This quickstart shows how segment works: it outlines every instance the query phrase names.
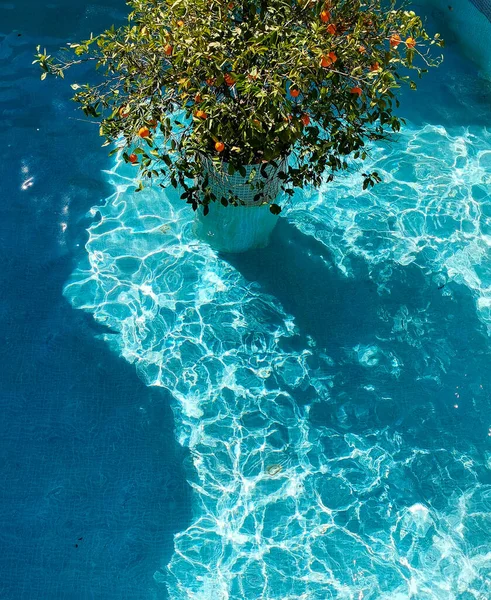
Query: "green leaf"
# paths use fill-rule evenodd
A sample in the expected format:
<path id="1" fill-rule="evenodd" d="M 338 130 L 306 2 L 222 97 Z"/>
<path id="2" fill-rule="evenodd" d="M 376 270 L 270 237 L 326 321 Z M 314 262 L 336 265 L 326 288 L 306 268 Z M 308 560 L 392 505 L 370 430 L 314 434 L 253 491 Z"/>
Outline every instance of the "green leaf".
<path id="1" fill-rule="evenodd" d="M 130 0 L 131 12 L 127 23 L 67 46 L 62 60 L 38 48 L 34 58 L 43 80 L 50 74 L 63 79 L 66 70 L 89 66 L 100 70 L 96 78 L 89 77 L 90 84 L 71 83 L 74 100 L 86 116 L 100 123 L 105 146 L 114 143 L 143 157 L 139 162 L 144 182 L 156 178 L 194 192 L 186 200 L 195 209 L 202 201 L 216 200 L 210 190 L 200 199 L 191 183 L 199 174 L 202 155 L 232 175 L 237 171 L 245 178 L 249 165 L 257 165 L 264 179 L 268 177 L 267 164 L 281 156 L 291 155 L 294 166 L 278 175 L 288 195 L 309 185 L 318 186 L 326 177 L 353 166 L 351 159 L 366 159 L 365 143 L 384 139 L 401 128 L 402 118 L 395 115 L 400 86 L 417 87 L 404 71 L 411 67 L 419 77 L 442 60 L 433 54 L 441 40 L 438 34 L 430 39 L 417 15 L 383 0 L 333 2 L 333 20 L 349 27 L 341 35 L 326 35 L 326 27 L 318 17 L 323 1 L 310 5 L 307 0 L 249 0 L 228 10 L 225 2 L 212 1 L 203 6 L 190 0 Z M 417 40 L 417 52 L 402 42 L 397 49 L 389 47 L 386 36 L 393 31 Z M 138 129 L 154 119 L 159 122 L 149 138 L 137 138 Z M 332 51 L 336 54 L 335 64 L 325 68 L 320 65 L 321 58 Z M 364 189 L 370 189 L 378 180 L 374 174 L 363 176 Z M 304 92 L 296 100 L 286 91 L 295 85 Z M 362 100 L 349 92 L 354 85 L 363 88 Z M 224 80 L 224 73 L 231 73 L 236 85 L 229 87 Z M 370 73 L 369 65 L 378 62 L 383 70 Z M 215 151 L 217 140 L 225 143 L 222 154 Z M 310 125 L 303 127 L 304 115 L 310 115 Z M 240 204 L 239 200 L 231 198 L 226 204 Z M 357 51 L 362 44 L 369 49 L 365 52 Z M 161 59 L 168 43 L 172 48 Z M 416 63 L 423 55 L 422 69 Z M 128 115 L 120 109 L 129 105 Z"/>

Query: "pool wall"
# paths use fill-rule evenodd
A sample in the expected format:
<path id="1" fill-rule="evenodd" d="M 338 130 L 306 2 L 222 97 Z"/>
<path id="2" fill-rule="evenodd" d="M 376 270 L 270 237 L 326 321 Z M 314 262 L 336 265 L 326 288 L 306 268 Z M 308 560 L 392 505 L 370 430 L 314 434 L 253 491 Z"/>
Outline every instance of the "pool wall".
<path id="1" fill-rule="evenodd" d="M 415 3 L 415 7 L 430 7 L 443 15 L 443 19 L 448 28 L 448 32 L 442 32 L 447 41 L 449 34 L 455 35 L 465 54 L 479 65 L 483 77 L 491 80 L 491 54 L 489 50 L 489 41 L 491 37 L 491 0 L 421 0 Z"/>

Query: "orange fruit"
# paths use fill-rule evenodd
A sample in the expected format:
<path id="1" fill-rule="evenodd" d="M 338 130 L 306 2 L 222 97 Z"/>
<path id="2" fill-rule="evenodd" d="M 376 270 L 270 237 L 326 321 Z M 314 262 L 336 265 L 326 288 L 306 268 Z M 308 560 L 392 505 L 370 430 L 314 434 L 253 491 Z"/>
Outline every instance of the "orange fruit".
<path id="1" fill-rule="evenodd" d="M 335 53 L 334 52 L 330 52 L 329 55 L 328 55 L 331 60 L 333 64 L 337 61 L 337 57 Z"/>
<path id="2" fill-rule="evenodd" d="M 309 115 L 305 114 L 304 113 L 301 117 L 301 120 L 304 126 L 308 126 L 310 122 L 310 118 Z"/>
<path id="3" fill-rule="evenodd" d="M 150 128 L 156 128 L 158 124 L 159 123 L 155 120 L 150 120 L 148 124 Z"/>
<path id="4" fill-rule="evenodd" d="M 229 10 L 233 10 L 234 6 L 233 2 L 229 2 L 227 6 L 228 6 Z"/>
<path id="5" fill-rule="evenodd" d="M 416 42 L 414 38 L 410 37 L 409 36 L 406 40 L 406 46 L 409 48 L 413 48 L 416 46 Z"/>
<path id="6" fill-rule="evenodd" d="M 128 158 L 130 163 L 134 164 L 139 161 L 138 160 L 138 159 L 136 155 L 137 154 L 131 153 Z"/>
<path id="7" fill-rule="evenodd" d="M 139 129 L 138 133 L 139 137 L 143 138 L 147 138 L 150 137 L 150 130 L 147 128 L 149 127 L 143 127 Z"/>
<path id="8" fill-rule="evenodd" d="M 180 20 L 178 20 L 177 23 L 178 27 L 183 27 L 184 25 L 184 21 Z"/>
<path id="9" fill-rule="evenodd" d="M 230 87 L 234 87 L 233 86 L 235 83 L 235 79 L 229 74 L 231 73 L 226 73 L 224 76 L 224 80 L 226 84 Z"/>
<path id="10" fill-rule="evenodd" d="M 390 46 L 396 49 L 401 42 L 401 38 L 399 34 L 392 34 L 390 38 Z"/>
<path id="11" fill-rule="evenodd" d="M 195 116 L 198 118 L 203 119 L 203 120 L 207 118 L 207 113 L 206 113 L 202 110 L 198 110 L 197 112 L 196 110 Z"/>
<path id="12" fill-rule="evenodd" d="M 218 140 L 215 144 L 215 150 L 220 153 L 221 152 L 224 150 L 225 146 L 223 142 L 219 141 Z"/>
<path id="13" fill-rule="evenodd" d="M 337 28 L 335 24 L 331 23 L 330 23 L 327 28 L 327 32 L 332 35 L 333 35 L 337 32 Z"/>
<path id="14" fill-rule="evenodd" d="M 350 90 L 351 95 L 352 94 L 357 95 L 360 97 L 362 94 L 362 90 L 360 87 L 356 86 Z"/>
<path id="15" fill-rule="evenodd" d="M 215 81 L 215 79 L 213 78 L 210 78 L 206 79 L 206 81 L 207 85 L 212 86 L 214 85 Z"/>
<path id="16" fill-rule="evenodd" d="M 129 116 L 130 113 L 128 108 L 126 107 L 121 107 L 119 110 L 119 114 L 121 118 L 125 118 Z"/>
<path id="17" fill-rule="evenodd" d="M 370 66 L 370 71 L 375 72 L 373 71 L 378 71 L 380 68 L 379 64 L 377 61 Z"/>
<path id="18" fill-rule="evenodd" d="M 164 47 L 164 51 L 167 56 L 173 55 L 172 54 L 173 50 L 173 46 L 170 44 L 166 44 Z"/>
<path id="19" fill-rule="evenodd" d="M 366 48 L 363 46 L 359 46 L 358 51 L 361 54 L 365 54 L 366 52 Z"/>
<path id="20" fill-rule="evenodd" d="M 329 21 L 331 17 L 331 16 L 329 12 L 330 11 L 325 10 L 321 11 L 320 16 L 321 21 L 325 23 Z"/>
<path id="21" fill-rule="evenodd" d="M 200 94 L 198 93 L 196 94 L 194 99 L 196 103 L 200 103 L 202 100 L 202 98 Z"/>
<path id="22" fill-rule="evenodd" d="M 292 89 L 290 89 L 290 93 L 293 98 L 297 98 L 300 94 L 300 91 L 298 89 L 294 88 Z"/>
<path id="23" fill-rule="evenodd" d="M 330 67 L 333 63 L 334 62 L 331 57 L 331 56 L 327 55 L 329 56 L 322 56 L 320 63 L 321 66 L 325 68 Z"/>

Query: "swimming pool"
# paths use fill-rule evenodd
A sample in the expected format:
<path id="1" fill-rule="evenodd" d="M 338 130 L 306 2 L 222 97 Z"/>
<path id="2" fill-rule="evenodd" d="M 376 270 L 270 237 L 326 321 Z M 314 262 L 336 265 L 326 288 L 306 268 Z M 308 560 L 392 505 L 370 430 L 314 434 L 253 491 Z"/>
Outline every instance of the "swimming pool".
<path id="1" fill-rule="evenodd" d="M 55 45 L 123 17 L 119 1 L 100 3 L 68 3 L 35 11 L 30 2 L 2 5 L 1 54 L 9 61 L 1 76 L 2 180 L 5 184 L 0 233 L 3 262 L 1 274 L 2 354 L 2 439 L 0 598 L 20 598 L 325 599 L 484 599 L 489 597 L 491 491 L 489 329 L 491 322 L 491 177 L 490 86 L 454 41 L 447 47 L 445 64 L 403 102 L 408 124 L 397 145 L 373 148 L 373 160 L 385 183 L 364 194 L 354 176 L 294 198 L 268 249 L 222 258 L 193 239 L 191 216 L 175 196 L 150 189 L 134 196 L 131 170 L 117 161 L 113 164 L 98 147 L 97 129 L 80 122 L 60 82 L 41 87 L 29 63 L 34 44 Z"/>

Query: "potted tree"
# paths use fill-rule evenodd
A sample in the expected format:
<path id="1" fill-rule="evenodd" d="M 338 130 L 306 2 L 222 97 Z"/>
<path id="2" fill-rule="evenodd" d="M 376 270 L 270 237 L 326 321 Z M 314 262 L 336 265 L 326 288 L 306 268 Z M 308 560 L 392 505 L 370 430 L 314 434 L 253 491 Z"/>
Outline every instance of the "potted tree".
<path id="1" fill-rule="evenodd" d="M 369 141 L 389 138 L 400 129 L 402 120 L 394 112 L 399 105 L 396 95 L 401 84 L 417 87 L 410 73 L 420 77 L 442 59 L 431 57 L 431 46 L 443 44 L 438 35 L 430 38 L 416 13 L 395 6 L 394 0 L 128 0 L 132 11 L 125 26 L 109 29 L 82 42 L 68 44 L 67 54 L 53 58 L 38 47 L 36 59 L 44 73 L 62 77 L 68 68 L 93 60 L 101 78 L 94 83 L 72 84 L 74 99 L 87 116 L 98 118 L 105 144 L 117 144 L 111 153 L 120 151 L 125 161 L 140 170 L 137 192 L 152 181 L 164 187 L 171 185 L 181 190 L 181 197 L 196 211 L 196 232 L 221 250 L 240 251 L 266 244 L 281 210 L 280 193 L 287 199 L 298 188 L 317 185 L 349 167 L 361 168 L 360 184 L 366 189 L 380 180 L 377 173 L 365 172 L 359 165 L 367 157 Z"/>

